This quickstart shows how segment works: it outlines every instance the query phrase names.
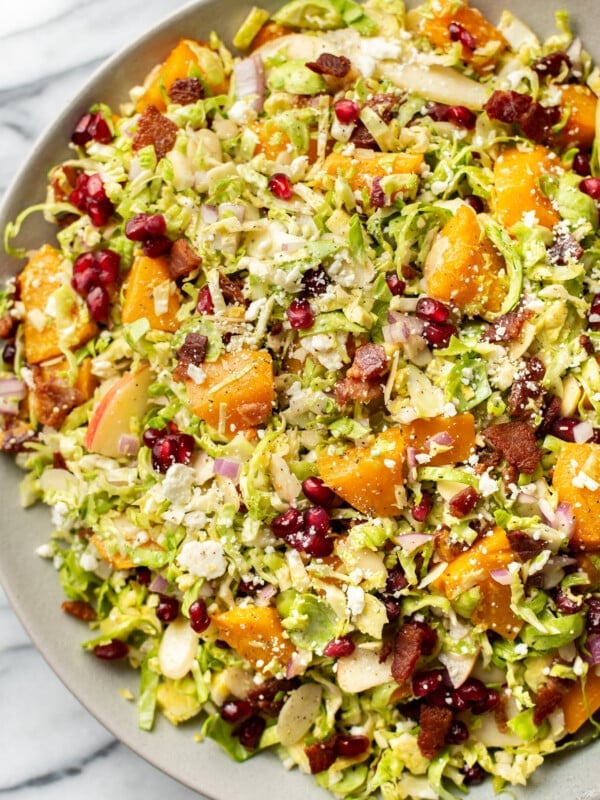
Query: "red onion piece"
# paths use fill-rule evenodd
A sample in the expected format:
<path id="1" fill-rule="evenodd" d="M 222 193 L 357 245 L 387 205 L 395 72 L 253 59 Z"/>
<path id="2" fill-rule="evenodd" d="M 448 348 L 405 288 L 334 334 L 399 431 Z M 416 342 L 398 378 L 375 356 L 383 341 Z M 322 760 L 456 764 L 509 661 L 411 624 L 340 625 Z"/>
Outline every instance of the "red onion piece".
<path id="1" fill-rule="evenodd" d="M 448 446 L 452 446 L 455 440 L 448 432 L 444 431 L 438 433 L 433 436 L 426 439 L 425 445 L 427 449 L 431 449 L 431 445 Z"/>
<path id="2" fill-rule="evenodd" d="M 168 589 L 169 585 L 168 581 L 161 575 L 157 574 L 151 583 L 148 587 L 150 591 L 162 594 Z"/>
<path id="3" fill-rule="evenodd" d="M 220 475 L 235 481 L 238 477 L 240 469 L 240 464 L 239 462 L 221 458 L 216 458 L 213 467 L 214 474 Z"/>
<path id="4" fill-rule="evenodd" d="M 516 500 L 518 504 L 528 509 L 529 509 L 531 515 L 537 514 L 539 510 L 538 498 L 530 494 L 524 492 L 520 492 L 517 496 Z"/>
<path id="5" fill-rule="evenodd" d="M 499 568 L 490 570 L 490 575 L 498 584 L 506 586 L 510 585 L 512 581 L 512 576 L 508 569 L 504 568 Z"/>
<path id="6" fill-rule="evenodd" d="M 4 379 L 0 379 L 0 398 L 7 398 L 19 400 L 23 399 L 26 395 L 27 390 L 24 382 L 16 378 L 8 378 Z"/>
<path id="7" fill-rule="evenodd" d="M 276 588 L 271 584 L 266 584 L 266 585 L 257 590 L 255 596 L 255 601 L 257 606 L 264 606 L 268 605 L 270 601 L 277 592 Z"/>
<path id="8" fill-rule="evenodd" d="M 417 452 L 416 448 L 408 446 L 406 453 L 407 457 L 408 475 L 408 479 L 411 481 L 416 481 L 418 476 L 417 470 L 418 468 L 418 463 L 416 459 Z"/>
<path id="9" fill-rule="evenodd" d="M 289 679 L 302 675 L 305 671 L 310 661 L 311 653 L 308 653 L 308 661 L 307 658 L 307 651 L 302 651 L 300 652 L 296 651 L 291 656 L 286 666 L 286 678 Z"/>
<path id="10" fill-rule="evenodd" d="M 539 509 L 543 519 L 549 526 L 554 527 L 555 525 L 555 513 L 552 508 L 549 502 L 545 498 L 541 498 L 538 502 Z"/>
<path id="11" fill-rule="evenodd" d="M 257 97 L 252 101 L 252 106 L 259 114 L 262 110 L 264 104 L 265 82 L 264 68 L 260 56 L 251 56 L 235 63 L 233 69 L 235 80 L 236 99 L 241 99 L 254 95 Z"/>
<path id="12" fill-rule="evenodd" d="M 410 553 L 433 539 L 435 535 L 431 534 L 411 533 L 409 534 L 402 534 L 397 537 L 397 541 L 406 553 Z"/>
<path id="13" fill-rule="evenodd" d="M 210 224 L 214 223 L 218 221 L 218 209 L 214 206 L 206 204 L 202 204 L 200 207 L 200 213 L 202 222 L 206 224 Z"/>
<path id="14" fill-rule="evenodd" d="M 119 439 L 118 444 L 118 452 L 122 455 L 135 455 L 138 453 L 140 444 L 139 439 L 135 436 L 127 434 L 122 434 Z"/>
<path id="15" fill-rule="evenodd" d="M 572 432 L 575 443 L 584 443 L 590 441 L 594 434 L 594 429 L 591 422 L 586 420 L 574 426 Z"/>
<path id="16" fill-rule="evenodd" d="M 586 641 L 586 648 L 589 652 L 589 656 L 584 654 L 584 660 L 593 665 L 600 664 L 600 634 L 589 635 Z"/>
<path id="17" fill-rule="evenodd" d="M 240 204 L 228 203 L 222 203 L 219 207 L 219 214 L 222 218 L 224 212 L 230 212 L 241 222 L 244 220 L 246 212 L 246 207 Z"/>
<path id="18" fill-rule="evenodd" d="M 563 532 L 570 539 L 575 531 L 575 518 L 570 504 L 566 502 L 560 502 L 557 507 L 554 517 L 554 528 Z"/>

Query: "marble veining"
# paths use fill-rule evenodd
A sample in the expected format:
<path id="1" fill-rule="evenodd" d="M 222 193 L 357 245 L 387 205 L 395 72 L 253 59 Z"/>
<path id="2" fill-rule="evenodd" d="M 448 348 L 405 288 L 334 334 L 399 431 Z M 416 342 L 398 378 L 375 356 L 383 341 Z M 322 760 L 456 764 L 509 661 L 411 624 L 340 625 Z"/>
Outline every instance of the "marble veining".
<path id="1" fill-rule="evenodd" d="M 5 800 L 128 800 L 135 798 L 147 800 L 198 800 L 201 796 L 170 779 L 118 742 L 69 693 L 35 649 L 0 588 L 0 799 Z M 38 136 L 105 58 L 185 3 L 179 0 L 70 0 L 3 0 L 0 18 L 0 198 Z"/>

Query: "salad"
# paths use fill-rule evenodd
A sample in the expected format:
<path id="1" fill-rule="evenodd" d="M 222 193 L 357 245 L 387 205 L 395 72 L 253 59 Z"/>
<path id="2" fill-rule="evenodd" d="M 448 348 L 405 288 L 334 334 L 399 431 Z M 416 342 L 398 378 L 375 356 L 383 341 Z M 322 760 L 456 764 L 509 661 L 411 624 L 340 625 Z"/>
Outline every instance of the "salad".
<path id="1" fill-rule="evenodd" d="M 555 35 L 544 41 L 508 11 L 495 26 L 465 0 L 430 0 L 408 12 L 401 0 L 292 0 L 274 14 L 254 7 L 234 38 L 235 57 L 214 32 L 206 41 L 183 38 L 118 110 L 99 103 L 84 111 L 72 132 L 69 157 L 49 171 L 46 201 L 26 210 L 4 231 L 7 252 L 28 260 L 0 294 L 0 334 L 4 340 L 0 380 L 0 445 L 25 471 L 20 497 L 25 508 L 39 500 L 52 508 L 53 535 L 37 553 L 53 562 L 65 592 L 64 611 L 90 625 L 82 657 L 128 661 L 139 673 L 138 726 L 150 732 L 159 713 L 176 725 L 194 719 L 197 737 L 214 739 L 237 762 L 274 748 L 288 769 L 297 766 L 338 797 L 435 800 L 488 778 L 496 791 L 526 781 L 547 755 L 594 739 L 600 698 L 600 302 L 599 165 L 595 131 L 600 74 L 560 11 Z M 30 213 L 41 213 L 56 225 L 55 239 L 26 254 L 19 250 L 19 230 Z"/>

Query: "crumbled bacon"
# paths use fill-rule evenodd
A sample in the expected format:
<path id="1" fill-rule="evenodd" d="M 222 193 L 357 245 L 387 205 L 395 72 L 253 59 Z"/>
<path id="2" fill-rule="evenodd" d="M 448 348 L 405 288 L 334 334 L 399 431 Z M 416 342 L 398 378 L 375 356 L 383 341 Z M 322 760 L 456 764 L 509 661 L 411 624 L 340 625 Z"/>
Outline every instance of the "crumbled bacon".
<path id="1" fill-rule="evenodd" d="M 520 561 L 525 562 L 535 557 L 546 547 L 546 543 L 542 540 L 535 540 L 523 531 L 517 530 L 507 532 L 507 537 L 512 551 Z"/>
<path id="2" fill-rule="evenodd" d="M 534 432 L 529 424 L 524 421 L 515 421 L 513 422 L 501 423 L 490 426 L 483 431 L 483 435 L 487 442 L 496 450 L 511 464 L 525 474 L 531 474 L 541 460 L 541 452 L 537 444 Z"/>
<path id="3" fill-rule="evenodd" d="M 359 380 L 352 378 L 346 377 L 336 382 L 334 389 L 336 402 L 341 407 L 351 400 L 356 400 L 362 403 L 368 403 L 383 394 L 383 388 L 380 382 Z"/>
<path id="4" fill-rule="evenodd" d="M 508 405 L 508 411 L 511 416 L 529 420 L 540 408 L 543 398 L 543 391 L 542 381 L 546 371 L 545 366 L 538 357 L 532 357 L 526 361 L 523 367 L 519 371 L 512 385 Z"/>
<path id="5" fill-rule="evenodd" d="M 550 678 L 548 682 L 540 688 L 537 693 L 536 698 L 533 719 L 534 724 L 539 726 L 551 714 L 561 705 L 563 696 L 568 684 L 558 679 Z"/>
<path id="6" fill-rule="evenodd" d="M 180 238 L 173 243 L 169 253 L 168 267 L 170 276 L 172 280 L 176 280 L 189 274 L 199 267 L 202 262 L 201 257 L 196 254 L 185 238 Z"/>
<path id="7" fill-rule="evenodd" d="M 18 419 L 11 418 L 7 425 L 5 423 L 0 444 L 1 451 L 14 454 L 23 452 L 26 444 L 35 440 L 36 436 L 35 431 L 23 421 Z"/>
<path id="8" fill-rule="evenodd" d="M 445 745 L 447 736 L 451 726 L 453 717 L 452 711 L 448 708 L 441 708 L 424 705 L 420 709 L 419 720 L 420 730 L 418 734 L 417 741 L 418 746 L 423 756 L 431 760 L 436 757 Z"/>
<path id="9" fill-rule="evenodd" d="M 548 250 L 548 256 L 551 263 L 557 265 L 566 265 L 570 260 L 579 261 L 583 255 L 584 251 L 577 239 L 567 232 L 561 232 L 554 240 L 551 246 Z"/>
<path id="10" fill-rule="evenodd" d="M 231 279 L 223 273 L 219 273 L 219 286 L 226 303 L 232 303 L 238 305 L 245 305 L 246 301 L 243 292 L 243 279 Z"/>
<path id="11" fill-rule="evenodd" d="M 149 145 L 153 146 L 158 160 L 164 158 L 170 150 L 174 147 L 178 129 L 177 125 L 165 116 L 153 105 L 149 105 L 143 112 L 138 120 L 136 132 L 133 139 L 132 146 L 134 150 L 139 150 Z"/>
<path id="12" fill-rule="evenodd" d="M 562 402 L 560 398 L 556 396 L 552 396 L 546 404 L 543 414 L 542 422 L 537 432 L 539 436 L 544 436 L 548 434 L 554 423 L 561 415 Z"/>
<path id="13" fill-rule="evenodd" d="M 362 121 L 358 120 L 352 133 L 350 141 L 354 146 L 363 149 L 368 149 L 378 151 L 381 149 L 373 136 Z"/>
<path id="14" fill-rule="evenodd" d="M 33 373 L 34 380 L 33 401 L 34 412 L 38 420 L 43 424 L 57 429 L 60 428 L 70 411 L 83 401 L 82 393 L 77 389 L 68 385 L 65 381 L 53 376 L 46 379 L 39 367 L 35 367 Z"/>
<path id="15" fill-rule="evenodd" d="M 0 339 L 7 339 L 11 337 L 15 332 L 18 323 L 17 319 L 9 313 L 5 313 L 0 319 Z"/>
<path id="16" fill-rule="evenodd" d="M 329 53 L 321 53 L 318 57 L 315 62 L 310 62 L 306 63 L 307 67 L 314 72 L 321 75 L 327 75 L 338 78 L 343 78 L 347 75 L 351 68 L 351 62 L 346 56 L 339 56 Z"/>
<path id="17" fill-rule="evenodd" d="M 352 365 L 347 372 L 347 376 L 354 379 L 368 381 L 381 377 L 387 370 L 387 359 L 383 345 L 369 343 L 358 347 L 355 353 Z"/>
<path id="18" fill-rule="evenodd" d="M 204 98 L 205 94 L 203 85 L 198 78 L 192 77 L 186 78 L 177 78 L 171 85 L 168 92 L 170 98 L 172 102 L 181 105 L 188 105 Z"/>
<path id="19" fill-rule="evenodd" d="M 177 352 L 177 356 L 180 362 L 186 362 L 186 364 L 192 364 L 199 367 L 205 360 L 208 344 L 208 339 L 205 335 L 197 333 L 188 333 L 182 345 Z"/>
<path id="20" fill-rule="evenodd" d="M 520 308 L 503 315 L 493 322 L 481 337 L 483 341 L 487 341 L 493 343 L 505 343 L 515 341 L 520 335 L 524 325 L 533 315 L 531 311 L 527 309 Z"/>
<path id="21" fill-rule="evenodd" d="M 336 736 L 324 742 L 318 741 L 305 747 L 305 753 L 308 759 L 311 774 L 317 774 L 326 770 L 333 764 L 336 759 Z"/>
<path id="22" fill-rule="evenodd" d="M 394 642 L 392 666 L 391 671 L 395 681 L 401 685 L 405 683 L 412 675 L 416 665 L 421 655 L 431 653 L 431 635 L 436 636 L 432 630 L 416 622 L 412 621 L 404 624 L 397 634 Z"/>
<path id="23" fill-rule="evenodd" d="M 284 704 L 285 696 L 297 686 L 297 681 L 288 679 L 278 679 L 274 678 L 261 683 L 250 691 L 246 699 L 254 706 L 263 713 L 271 717 L 276 717 Z"/>
<path id="24" fill-rule="evenodd" d="M 83 621 L 91 622 L 97 619 L 97 615 L 95 609 L 88 602 L 82 601 L 71 601 L 65 600 L 61 605 L 62 610 L 72 616 Z"/>

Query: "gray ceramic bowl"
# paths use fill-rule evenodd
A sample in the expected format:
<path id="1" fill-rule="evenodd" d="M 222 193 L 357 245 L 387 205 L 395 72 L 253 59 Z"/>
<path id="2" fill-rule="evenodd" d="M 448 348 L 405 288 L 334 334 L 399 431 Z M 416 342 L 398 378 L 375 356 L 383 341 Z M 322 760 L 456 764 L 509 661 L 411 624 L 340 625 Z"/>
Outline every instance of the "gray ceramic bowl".
<path id="1" fill-rule="evenodd" d="M 216 745 L 209 741 L 199 744 L 194 741 L 197 724 L 174 728 L 162 718 L 151 735 L 137 730 L 134 706 L 124 701 L 118 691 L 126 687 L 137 692 L 137 674 L 125 668 L 104 665 L 81 651 L 80 644 L 85 635 L 80 624 L 61 612 L 62 591 L 52 566 L 34 555 L 34 549 L 48 539 L 51 524 L 48 510 L 39 506 L 24 512 L 17 505 L 17 488 L 21 475 L 8 458 L 0 459 L 0 506 L 4 512 L 0 535 L 0 580 L 31 638 L 58 676 L 89 711 L 127 746 L 177 780 L 217 800 L 264 800 L 265 796 L 285 794 L 287 800 L 314 800 L 329 797 L 312 779 L 295 771 L 286 773 L 276 757 L 264 754 L 240 766 L 230 761 Z M 162 59 L 181 36 L 204 37 L 215 27 L 226 41 L 230 39 L 252 4 L 249 0 L 200 0 L 175 13 L 108 61 L 69 104 L 41 138 L 7 192 L 0 210 L 0 230 L 24 208 L 45 197 L 45 178 L 49 167 L 66 157 L 66 146 L 74 123 L 92 103 L 99 100 L 115 105 L 126 99 L 128 87 L 140 82 L 150 68 Z M 550 758 L 525 787 L 513 793 L 522 800 L 600 800 L 596 766 L 600 755 L 600 743 Z M 553 7 L 567 7 L 588 49 L 600 59 L 600 26 L 590 25 L 599 0 L 479 0 L 475 4 L 494 22 L 503 8 L 509 8 L 542 35 L 554 30 Z M 27 223 L 19 238 L 19 245 L 34 248 L 54 234 L 38 214 Z M 0 269 L 5 277 L 16 272 L 20 265 L 14 260 L 0 255 Z M 470 791 L 471 800 L 488 800 L 493 794 L 489 783 Z M 274 9 L 278 4 L 270 0 L 260 4 Z"/>

